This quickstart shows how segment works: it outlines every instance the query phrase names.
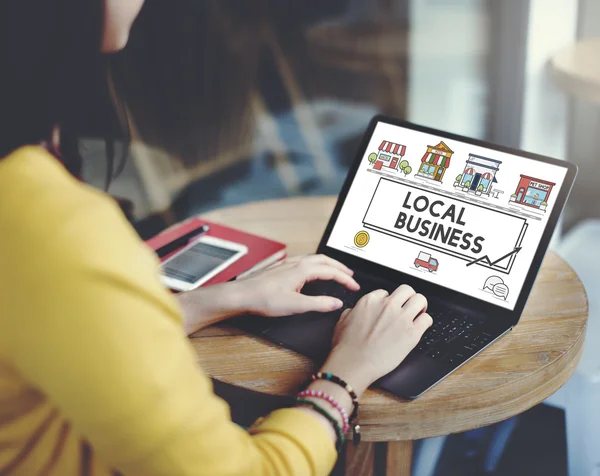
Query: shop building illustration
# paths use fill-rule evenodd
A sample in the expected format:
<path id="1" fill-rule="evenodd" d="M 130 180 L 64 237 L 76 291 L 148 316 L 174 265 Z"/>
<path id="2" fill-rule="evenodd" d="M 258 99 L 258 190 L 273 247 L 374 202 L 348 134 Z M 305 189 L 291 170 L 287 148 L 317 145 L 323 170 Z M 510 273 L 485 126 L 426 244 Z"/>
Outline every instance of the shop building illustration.
<path id="1" fill-rule="evenodd" d="M 457 177 L 454 186 L 459 188 L 466 192 L 473 192 L 479 195 L 490 195 L 494 184 L 498 182 L 496 178 L 496 173 L 498 172 L 501 161 L 473 154 L 469 154 L 463 173 Z"/>
<path id="2" fill-rule="evenodd" d="M 553 188 L 556 184 L 548 181 L 524 175 L 520 175 L 520 180 L 514 193 L 510 198 L 510 203 L 515 203 L 542 210 L 546 210 L 549 198 Z"/>
<path id="3" fill-rule="evenodd" d="M 441 182 L 446 170 L 450 166 L 451 158 L 454 152 L 442 141 L 435 146 L 428 146 L 427 152 L 424 155 L 421 160 L 421 165 L 416 175 L 416 176 L 431 179 L 438 182 Z"/>
<path id="4" fill-rule="evenodd" d="M 378 170 L 393 169 L 394 171 L 398 171 L 400 167 L 400 163 L 406 152 L 406 146 L 388 141 L 383 140 L 379 148 L 378 153 L 371 153 L 368 160 L 373 164 L 373 169 Z"/>

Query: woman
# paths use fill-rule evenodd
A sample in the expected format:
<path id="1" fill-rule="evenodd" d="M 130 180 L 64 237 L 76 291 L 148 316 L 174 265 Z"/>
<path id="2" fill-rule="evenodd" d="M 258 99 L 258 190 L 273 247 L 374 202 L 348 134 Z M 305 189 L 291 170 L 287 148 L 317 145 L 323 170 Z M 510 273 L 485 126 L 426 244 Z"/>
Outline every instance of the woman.
<path id="1" fill-rule="evenodd" d="M 156 258 L 140 241 L 110 198 L 81 184 L 67 172 L 79 169 L 67 156 L 74 155 L 72 129 L 78 122 L 74 108 L 84 90 L 81 76 L 60 74 L 84 69 L 83 63 L 98 51 L 115 52 L 123 48 L 144 0 L 13 0 L 0 5 L 0 58 L 3 68 L 0 96 L 1 135 L 0 140 L 0 277 L 0 474 L 45 475 L 200 475 L 328 474 L 334 465 L 340 428 L 346 427 L 355 402 L 370 384 L 399 365 L 432 323 L 425 298 L 404 285 L 390 295 L 381 289 L 362 298 L 353 310 L 345 310 L 337 327 L 332 352 L 322 370 L 350 383 L 355 392 L 330 377 L 313 381 L 296 408 L 279 410 L 257 423 L 248 433 L 231 422 L 226 405 L 212 394 L 210 381 L 197 365 L 186 335 L 237 314 L 252 312 L 272 317 L 307 311 L 331 311 L 343 305 L 332 297 L 307 297 L 298 292 L 308 280 L 335 280 L 353 290 L 360 288 L 347 267 L 324 256 L 293 258 L 245 280 L 207 288 L 174 297 L 159 284 Z M 54 156 L 64 157 L 66 168 Z"/>

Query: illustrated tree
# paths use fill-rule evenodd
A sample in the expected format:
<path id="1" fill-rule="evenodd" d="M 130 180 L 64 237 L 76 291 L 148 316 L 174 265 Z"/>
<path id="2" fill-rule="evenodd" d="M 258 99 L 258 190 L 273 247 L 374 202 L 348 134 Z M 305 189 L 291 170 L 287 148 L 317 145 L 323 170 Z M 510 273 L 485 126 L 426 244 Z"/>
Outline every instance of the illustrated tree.
<path id="1" fill-rule="evenodd" d="M 479 185 L 477 189 L 480 193 L 481 192 L 483 191 L 483 186 L 481 185 Z"/>
<path id="2" fill-rule="evenodd" d="M 408 166 L 409 168 L 409 162 L 406 160 L 402 160 L 399 166 L 401 171 L 402 169 L 403 173 Z M 405 173 L 406 175 L 406 172 Z"/>
<path id="3" fill-rule="evenodd" d="M 412 168 L 410 166 L 406 166 L 403 170 L 403 171 L 406 177 L 408 175 L 412 172 Z"/>
<path id="4" fill-rule="evenodd" d="M 377 154 L 375 153 L 371 153 L 368 157 L 368 161 L 372 164 L 376 161 L 377 157 Z"/>
<path id="5" fill-rule="evenodd" d="M 464 185 L 464 187 L 469 188 L 471 185 L 471 181 L 467 181 Z"/>
<path id="6" fill-rule="evenodd" d="M 461 175 L 463 174 L 459 174 L 456 178 L 456 182 L 460 182 L 461 181 L 463 176 Z"/>

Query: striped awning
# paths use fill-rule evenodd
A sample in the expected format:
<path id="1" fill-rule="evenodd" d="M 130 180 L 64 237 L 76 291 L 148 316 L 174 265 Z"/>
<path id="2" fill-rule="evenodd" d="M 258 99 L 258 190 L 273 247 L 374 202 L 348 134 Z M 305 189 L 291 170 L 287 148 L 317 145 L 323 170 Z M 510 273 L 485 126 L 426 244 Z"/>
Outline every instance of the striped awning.
<path id="1" fill-rule="evenodd" d="M 380 151 L 384 151 L 396 155 L 405 156 L 406 146 L 394 143 L 387 141 L 383 140 L 379 148 Z"/>
<path id="2" fill-rule="evenodd" d="M 475 173 L 473 168 L 468 168 L 465 170 L 465 174 L 470 175 L 474 175 Z"/>
<path id="3" fill-rule="evenodd" d="M 434 153 L 426 152 L 422 158 L 421 162 L 440 166 L 446 168 L 450 167 L 450 158 L 435 154 Z"/>
<path id="4" fill-rule="evenodd" d="M 482 176 L 483 179 L 488 179 L 488 180 L 492 179 L 492 174 L 490 173 L 484 173 Z M 492 183 L 498 183 L 494 174 L 493 178 Z"/>

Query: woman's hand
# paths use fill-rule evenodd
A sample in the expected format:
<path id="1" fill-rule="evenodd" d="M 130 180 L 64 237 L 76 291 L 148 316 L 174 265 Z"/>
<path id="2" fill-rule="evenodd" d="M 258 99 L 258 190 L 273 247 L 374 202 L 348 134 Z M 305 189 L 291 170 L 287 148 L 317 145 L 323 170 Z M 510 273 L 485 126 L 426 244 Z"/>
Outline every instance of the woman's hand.
<path id="1" fill-rule="evenodd" d="M 353 272 L 343 264 L 333 259 L 323 255 L 309 255 L 284 260 L 264 270 L 232 283 L 237 287 L 242 299 L 243 307 L 249 312 L 269 317 L 276 317 L 302 313 L 311 311 L 324 312 L 334 311 L 341 308 L 344 304 L 339 299 L 328 296 L 307 296 L 299 293 L 306 283 L 318 280 L 333 280 L 345 286 L 355 292 L 361 288 L 353 278 Z"/>
<path id="2" fill-rule="evenodd" d="M 276 317 L 312 311 L 327 312 L 341 308 L 343 303 L 336 298 L 325 296 L 306 296 L 299 293 L 306 282 L 317 280 L 334 280 L 355 291 L 361 288 L 352 277 L 353 272 L 343 264 L 323 255 L 311 255 L 284 260 L 266 269 L 236 281 L 201 288 L 178 295 L 178 300 L 183 310 L 186 333 L 191 334 L 203 328 L 234 316 L 246 313 L 252 313 L 270 317 Z"/>
<path id="3" fill-rule="evenodd" d="M 370 385 L 396 368 L 417 344 L 426 330 L 432 325 L 432 317 L 426 313 L 427 301 L 425 297 L 416 293 L 410 286 L 402 285 L 390 295 L 384 290 L 378 290 L 366 295 L 359 301 L 354 309 L 344 311 L 336 328 L 333 341 L 333 349 L 323 369 L 339 376 L 353 386 L 359 396 Z"/>

